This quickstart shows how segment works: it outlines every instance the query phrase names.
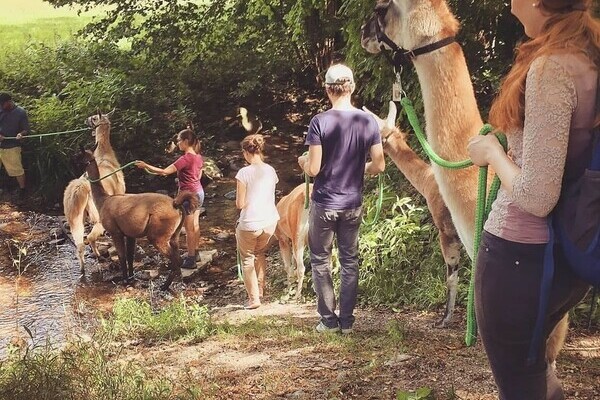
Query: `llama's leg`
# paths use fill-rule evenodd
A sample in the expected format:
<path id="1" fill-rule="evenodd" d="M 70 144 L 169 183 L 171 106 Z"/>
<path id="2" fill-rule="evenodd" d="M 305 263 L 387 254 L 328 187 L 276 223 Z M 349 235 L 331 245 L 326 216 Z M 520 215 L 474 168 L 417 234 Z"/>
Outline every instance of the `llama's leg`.
<path id="1" fill-rule="evenodd" d="M 120 232 L 116 233 L 111 233 L 114 245 L 118 254 L 119 261 L 121 268 L 123 279 L 123 283 L 126 284 L 128 279 L 127 270 L 127 258 L 126 243 L 124 234 Z"/>
<path id="2" fill-rule="evenodd" d="M 83 275 L 84 271 L 84 256 L 85 250 L 84 235 L 83 216 L 80 218 L 75 218 L 69 222 L 72 236 L 76 247 L 77 255 L 80 265 L 80 270 Z"/>
<path id="3" fill-rule="evenodd" d="M 303 286 L 303 282 L 305 270 L 304 261 L 304 254 L 305 244 L 304 240 L 299 240 L 296 242 L 296 246 L 294 250 L 294 255 L 296 268 L 297 286 L 295 297 L 296 300 L 300 300 Z"/>
<path id="4" fill-rule="evenodd" d="M 91 196 L 88 197 L 86 208 L 90 222 L 94 224 L 92 230 L 87 237 L 87 241 L 96 257 L 100 260 L 100 255 L 97 246 L 96 242 L 99 237 L 104 233 L 104 229 L 100 221 L 99 213 L 95 204 Z"/>
<path id="5" fill-rule="evenodd" d="M 101 223 L 97 222 L 99 223 L 94 224 L 94 225 L 91 231 L 88 235 L 87 237 L 87 241 L 89 244 L 93 252 L 98 259 L 100 259 L 100 255 L 97 246 L 97 239 L 104 233 L 104 229 Z"/>
<path id="6" fill-rule="evenodd" d="M 435 324 L 435 327 L 444 328 L 451 322 L 454 312 L 459 280 L 458 272 L 459 268 L 460 254 L 461 245 L 456 235 L 447 235 L 443 230 L 439 230 L 439 236 L 440 246 L 446 267 L 446 273 L 447 299 L 445 312 L 443 318 Z"/>
<path id="7" fill-rule="evenodd" d="M 133 269 L 133 265 L 135 252 L 136 242 L 136 238 L 130 237 L 126 237 L 126 247 L 127 255 L 128 277 L 132 278 L 134 274 Z"/>
<path id="8" fill-rule="evenodd" d="M 568 312 L 554 328 L 549 337 L 547 341 L 546 352 L 546 359 L 549 365 L 555 370 L 556 368 L 556 359 L 565 342 L 568 330 Z"/>
<path id="9" fill-rule="evenodd" d="M 170 262 L 170 271 L 165 282 L 161 287 L 161 290 L 167 290 L 175 278 L 181 277 L 181 268 L 182 260 L 179 251 L 178 239 L 180 238 L 176 235 L 178 237 L 172 237 L 169 242 L 159 241 L 153 241 L 153 245 L 158 249 L 160 253 L 169 258 Z"/>
<path id="10" fill-rule="evenodd" d="M 293 280 L 293 273 L 292 254 L 292 250 L 289 239 L 281 234 L 278 241 L 279 245 L 280 252 L 284 266 L 287 275 L 288 287 L 288 294 L 292 288 Z"/>

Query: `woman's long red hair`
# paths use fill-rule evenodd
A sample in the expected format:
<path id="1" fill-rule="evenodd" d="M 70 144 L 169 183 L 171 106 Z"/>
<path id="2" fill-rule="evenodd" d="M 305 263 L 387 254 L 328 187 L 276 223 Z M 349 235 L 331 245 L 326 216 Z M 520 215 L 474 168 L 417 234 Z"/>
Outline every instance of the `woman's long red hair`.
<path id="1" fill-rule="evenodd" d="M 502 83 L 500 91 L 491 108 L 489 118 L 490 124 L 503 131 L 508 131 L 523 128 L 524 122 L 525 82 L 528 71 L 533 61 L 539 56 L 562 53 L 578 53 L 585 54 L 596 66 L 600 66 L 600 22 L 592 16 L 590 8 L 592 4 L 592 0 L 541 0 L 539 5 L 545 11 L 552 14 L 543 29 L 541 35 L 523 44 L 518 48 L 515 61 L 510 71 Z"/>

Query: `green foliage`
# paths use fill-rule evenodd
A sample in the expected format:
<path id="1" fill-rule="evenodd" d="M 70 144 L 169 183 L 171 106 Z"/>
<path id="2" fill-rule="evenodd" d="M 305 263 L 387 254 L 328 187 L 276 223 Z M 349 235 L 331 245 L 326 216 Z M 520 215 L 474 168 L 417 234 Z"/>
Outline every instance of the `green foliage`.
<path id="1" fill-rule="evenodd" d="M 80 41 L 67 41 L 51 46 L 41 43 L 30 43 L 22 54 L 0 60 L 0 87 L 12 91 L 15 99 L 28 111 L 33 133 L 47 133 L 81 128 L 85 118 L 100 109 L 106 112 L 114 108 L 118 109 L 112 119 L 111 133 L 113 145 L 122 160 L 141 158 L 149 154 L 155 154 L 155 145 L 164 143 L 171 134 L 186 124 L 194 115 L 183 101 L 188 93 L 182 82 L 149 74 L 142 61 L 131 57 L 129 53 L 115 45 Z M 37 139 L 29 139 L 24 142 L 24 161 L 31 186 L 37 187 L 48 202 L 58 202 L 67 182 L 77 174 L 70 171 L 70 158 L 80 143 L 91 147 L 94 139 L 88 132 Z"/>
<path id="2" fill-rule="evenodd" d="M 434 400 L 433 390 L 425 387 L 417 389 L 415 392 L 399 391 L 397 394 L 397 400 Z"/>
<path id="3" fill-rule="evenodd" d="M 148 302 L 135 299 L 123 298 L 118 299 L 115 303 L 111 317 L 107 320 L 103 320 L 103 327 L 105 332 L 115 339 L 138 339 L 151 342 L 184 340 L 190 342 L 200 341 L 212 334 L 214 330 L 207 307 L 198 305 L 182 297 L 159 310 L 154 310 Z"/>
<path id="4" fill-rule="evenodd" d="M 443 301 L 445 290 L 443 261 L 437 243 L 437 232 L 428 220 L 427 209 L 416 205 L 410 197 L 397 197 L 389 187 L 385 191 L 384 203 L 381 218 L 374 226 L 368 227 L 363 226 L 359 243 L 361 262 L 360 288 L 363 300 L 370 303 L 391 305 L 402 304 L 410 304 L 420 307 L 430 307 Z M 364 202 L 365 219 L 371 220 L 374 209 L 375 195 L 370 194 Z"/>

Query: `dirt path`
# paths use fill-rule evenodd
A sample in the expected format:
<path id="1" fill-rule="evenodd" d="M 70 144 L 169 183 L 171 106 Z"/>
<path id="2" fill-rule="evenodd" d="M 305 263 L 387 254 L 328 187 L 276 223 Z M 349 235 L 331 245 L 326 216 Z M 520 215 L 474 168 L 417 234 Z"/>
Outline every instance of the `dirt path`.
<path id="1" fill-rule="evenodd" d="M 112 281 L 118 272 L 92 262 L 83 278 L 78 273 L 73 248 L 66 242 L 51 243 L 57 218 L 20 211 L 6 203 L 0 204 L 0 298 L 0 307 L 15 307 L 14 293 L 21 293 L 21 299 L 31 297 L 40 280 L 61 281 L 46 289 L 65 294 L 53 305 L 61 310 L 53 315 L 67 324 L 74 333 L 86 328 L 98 312 L 109 312 L 116 296 L 132 296 L 151 300 L 155 304 L 164 303 L 181 294 L 209 306 L 215 321 L 225 328 L 207 340 L 198 344 L 166 343 L 153 345 L 133 344 L 124 345 L 122 357 L 135 360 L 162 375 L 181 381 L 193 381 L 202 388 L 200 399 L 393 399 L 399 391 L 428 387 L 434 389 L 438 399 L 496 399 L 492 377 L 480 344 L 472 348 L 463 346 L 464 315 L 460 308 L 450 329 L 440 330 L 431 327 L 438 313 L 401 310 L 358 308 L 355 334 L 347 337 L 317 334 L 314 329 L 317 319 L 314 302 L 310 300 L 303 304 L 282 304 L 279 299 L 283 292 L 284 275 L 276 248 L 272 250 L 269 260 L 269 279 L 265 305 L 251 312 L 241 309 L 246 293 L 234 273 L 235 253 L 234 227 L 237 214 L 233 201 L 224 196 L 235 189 L 234 169 L 224 170 L 225 177 L 207 188 L 206 215 L 201 219 L 202 250 L 218 250 L 211 264 L 187 280 L 174 284 L 172 294 L 159 293 L 151 281 L 140 279 L 134 287 L 124 288 Z M 558 359 L 558 370 L 569 399 L 600 399 L 600 334 L 578 328 L 571 331 L 568 347 Z M 303 152 L 301 131 L 293 135 L 268 135 L 267 161 L 275 167 L 280 176 L 279 195 L 284 194 L 302 181 L 294 158 Z M 43 276 L 39 271 L 52 270 L 40 259 L 19 277 L 14 268 L 14 251 L 20 247 L 13 240 L 29 244 L 29 257 L 33 257 L 35 250 L 46 249 L 45 257 L 60 260 L 58 272 Z M 224 148 L 212 156 L 223 163 L 234 165 L 242 159 L 237 149 Z M 155 251 L 142 242 L 143 255 L 137 261 L 138 266 L 160 262 Z M 10 312 L 2 319 L 0 311 L 0 325 L 16 324 Z M 50 336 L 56 335 L 56 331 L 48 330 Z"/>

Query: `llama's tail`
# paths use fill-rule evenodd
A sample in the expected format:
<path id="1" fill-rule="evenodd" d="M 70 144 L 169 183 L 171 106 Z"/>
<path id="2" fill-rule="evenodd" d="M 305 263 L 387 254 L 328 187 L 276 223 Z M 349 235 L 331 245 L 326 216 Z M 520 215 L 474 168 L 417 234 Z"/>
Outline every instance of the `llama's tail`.
<path id="1" fill-rule="evenodd" d="M 189 191 L 181 191 L 176 197 L 173 201 L 173 206 L 181 210 L 182 214 L 181 220 L 174 234 L 179 234 L 184 222 L 185 217 L 189 214 L 192 213 L 198 209 L 200 205 L 198 196 L 196 193 Z M 187 207 L 183 205 L 187 201 Z"/>
<path id="2" fill-rule="evenodd" d="M 72 242 L 76 245 L 83 243 L 84 227 L 84 219 L 89 197 L 91 196 L 89 183 L 82 178 L 78 178 L 71 181 L 66 188 L 63 197 L 63 208 L 65 216 L 70 228 L 73 239 L 72 239 L 67 235 Z"/>

